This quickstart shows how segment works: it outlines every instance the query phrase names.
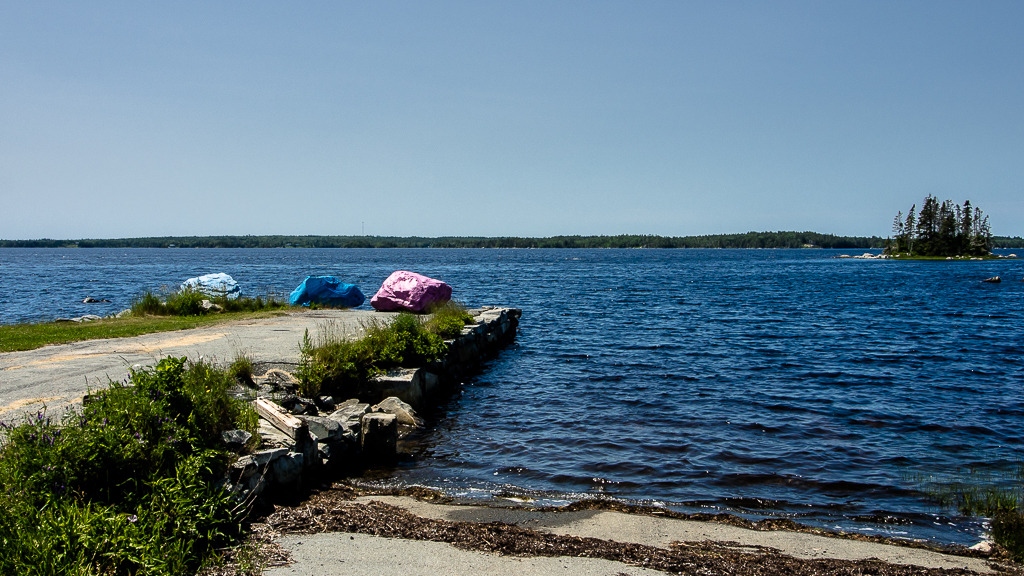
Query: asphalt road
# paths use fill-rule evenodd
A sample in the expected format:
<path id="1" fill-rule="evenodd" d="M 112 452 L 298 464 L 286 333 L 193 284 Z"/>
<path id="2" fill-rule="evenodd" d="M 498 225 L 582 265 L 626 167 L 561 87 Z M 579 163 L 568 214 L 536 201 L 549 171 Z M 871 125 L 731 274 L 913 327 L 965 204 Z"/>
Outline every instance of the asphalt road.
<path id="1" fill-rule="evenodd" d="M 289 312 L 280 317 L 237 321 L 203 328 L 150 334 L 136 337 L 88 341 L 47 347 L 21 352 L 0 353 L 0 421 L 15 420 L 25 413 L 34 413 L 45 406 L 49 415 L 58 416 L 68 407 L 79 403 L 85 394 L 126 378 L 133 366 L 150 366 L 166 356 L 201 358 L 225 366 L 242 354 L 257 362 L 298 363 L 301 340 L 307 329 L 313 338 L 322 330 L 330 330 L 339 335 L 352 336 L 358 335 L 367 322 L 387 320 L 394 314 L 363 310 L 306 310 Z"/>

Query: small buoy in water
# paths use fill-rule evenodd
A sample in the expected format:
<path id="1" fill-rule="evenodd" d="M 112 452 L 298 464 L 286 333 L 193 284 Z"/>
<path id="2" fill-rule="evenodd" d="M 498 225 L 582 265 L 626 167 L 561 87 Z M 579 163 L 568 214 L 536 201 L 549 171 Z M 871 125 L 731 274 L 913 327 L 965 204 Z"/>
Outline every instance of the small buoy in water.
<path id="1" fill-rule="evenodd" d="M 988 278 L 984 280 L 983 281 L 983 282 L 990 283 L 1000 283 L 1002 279 L 998 276 L 993 276 L 995 277 Z"/>

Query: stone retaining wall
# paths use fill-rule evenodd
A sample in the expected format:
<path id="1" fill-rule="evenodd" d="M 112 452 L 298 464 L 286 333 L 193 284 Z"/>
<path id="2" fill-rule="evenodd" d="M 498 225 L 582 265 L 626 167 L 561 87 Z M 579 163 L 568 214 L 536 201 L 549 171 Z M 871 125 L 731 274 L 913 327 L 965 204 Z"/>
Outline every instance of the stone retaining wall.
<path id="1" fill-rule="evenodd" d="M 439 395 L 448 393 L 454 385 L 459 384 L 459 379 L 477 371 L 481 362 L 492 356 L 514 340 L 521 314 L 519 309 L 487 307 L 468 311 L 476 319 L 476 323 L 465 326 L 459 337 L 448 341 L 448 352 L 442 361 L 422 368 L 394 370 L 375 378 L 359 396 L 364 401 L 377 402 L 392 395 L 418 409 L 422 410 L 436 400 Z"/>
<path id="2" fill-rule="evenodd" d="M 424 409 L 447 395 L 468 375 L 477 371 L 481 363 L 514 341 L 521 313 L 519 309 L 487 307 L 468 311 L 477 321 L 465 326 L 458 338 L 447 341 L 449 351 L 442 360 L 426 367 L 395 370 L 375 378 L 359 391 L 359 397 L 338 404 L 328 416 L 277 416 L 279 407 L 263 398 L 257 403 L 261 413 L 260 430 L 263 449 L 253 454 L 240 457 L 229 471 L 226 483 L 239 497 L 249 500 L 265 495 L 273 496 L 282 489 L 290 490 L 302 484 L 304 477 L 322 470 L 344 468 L 370 461 L 388 460 L 395 458 L 395 441 L 401 431 L 417 425 L 416 409 Z"/>

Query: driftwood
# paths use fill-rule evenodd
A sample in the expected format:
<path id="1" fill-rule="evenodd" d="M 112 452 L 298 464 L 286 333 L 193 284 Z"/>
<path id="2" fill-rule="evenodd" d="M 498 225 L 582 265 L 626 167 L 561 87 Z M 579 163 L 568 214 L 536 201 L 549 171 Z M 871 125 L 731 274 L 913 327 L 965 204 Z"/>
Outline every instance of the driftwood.
<path id="1" fill-rule="evenodd" d="M 297 442 L 301 440 L 305 440 L 308 436 L 308 428 L 306 423 L 289 413 L 283 408 L 277 404 L 265 398 L 256 398 L 255 406 L 260 416 L 266 420 L 277 429 Z"/>

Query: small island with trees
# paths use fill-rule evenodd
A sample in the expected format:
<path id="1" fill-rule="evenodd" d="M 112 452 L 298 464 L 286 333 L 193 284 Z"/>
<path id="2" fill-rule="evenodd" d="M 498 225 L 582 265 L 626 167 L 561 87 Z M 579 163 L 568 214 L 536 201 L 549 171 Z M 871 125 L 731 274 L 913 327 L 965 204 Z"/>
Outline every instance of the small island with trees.
<path id="1" fill-rule="evenodd" d="M 972 206 L 968 199 L 962 206 L 948 200 L 940 202 L 933 195 L 927 195 L 919 212 L 914 204 L 905 216 L 900 211 L 893 220 L 892 237 L 885 240 L 884 255 L 889 258 L 920 259 L 942 258 L 947 259 L 995 258 L 992 254 L 993 240 L 987 216 L 978 208 Z"/>

